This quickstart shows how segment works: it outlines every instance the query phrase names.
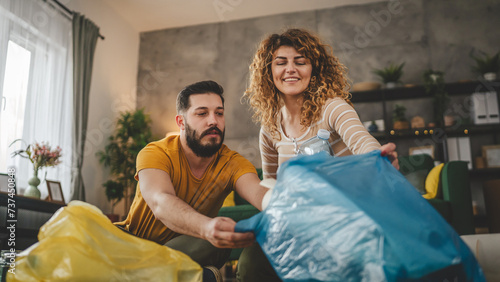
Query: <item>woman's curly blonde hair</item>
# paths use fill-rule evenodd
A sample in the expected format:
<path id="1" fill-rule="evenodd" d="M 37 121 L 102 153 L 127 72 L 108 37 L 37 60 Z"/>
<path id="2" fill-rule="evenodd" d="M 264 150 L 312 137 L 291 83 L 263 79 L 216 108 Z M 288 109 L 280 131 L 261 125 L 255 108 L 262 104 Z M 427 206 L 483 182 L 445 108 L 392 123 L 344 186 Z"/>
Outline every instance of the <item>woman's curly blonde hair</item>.
<path id="1" fill-rule="evenodd" d="M 261 42 L 250 67 L 250 84 L 243 97 L 248 101 L 254 112 L 253 117 L 254 121 L 260 123 L 263 128 L 274 136 L 279 138 L 277 121 L 283 102 L 280 92 L 274 84 L 271 67 L 274 53 L 280 46 L 291 46 L 310 61 L 312 65 L 312 73 L 309 85 L 303 94 L 303 103 L 301 111 L 301 125 L 308 127 L 319 120 L 322 107 L 328 98 L 340 97 L 350 103 L 348 90 L 349 86 L 346 76 L 346 69 L 333 54 L 331 47 L 322 43 L 319 37 L 304 29 L 289 29 L 281 34 L 272 34 Z"/>

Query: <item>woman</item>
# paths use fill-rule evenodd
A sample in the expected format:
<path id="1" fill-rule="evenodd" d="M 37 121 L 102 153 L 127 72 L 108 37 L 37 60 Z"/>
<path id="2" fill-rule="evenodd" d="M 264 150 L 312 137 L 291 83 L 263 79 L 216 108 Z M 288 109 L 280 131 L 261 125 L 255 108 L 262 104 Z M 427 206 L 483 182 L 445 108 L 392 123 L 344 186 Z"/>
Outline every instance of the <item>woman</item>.
<path id="1" fill-rule="evenodd" d="M 390 143 L 383 146 L 367 132 L 349 101 L 348 84 L 345 74 L 347 70 L 331 52 L 331 47 L 322 44 L 319 38 L 307 31 L 299 29 L 290 29 L 281 34 L 274 34 L 262 41 L 250 67 L 251 72 L 250 85 L 245 95 L 254 111 L 254 119 L 261 124 L 260 145 L 264 178 L 275 178 L 279 165 L 295 155 L 297 150 L 303 142 L 316 135 L 319 129 L 326 129 L 331 133 L 329 141 L 336 156 L 342 156 L 365 153 L 379 148 L 383 155 L 388 155 L 395 167 L 399 168 L 394 144 Z M 265 259 L 259 246 L 256 244 L 243 250 L 238 267 L 238 279 L 242 281 L 280 281 L 270 265 Z"/>
<path id="2" fill-rule="evenodd" d="M 336 156 L 342 156 L 365 153 L 379 148 L 392 159 L 394 167 L 398 168 L 395 145 L 391 143 L 382 146 L 366 130 L 349 100 L 348 83 L 345 75 L 346 69 L 331 52 L 331 47 L 322 44 L 319 38 L 307 31 L 299 29 L 289 29 L 280 35 L 274 34 L 262 41 L 250 67 L 251 71 L 250 85 L 245 94 L 254 110 L 254 119 L 261 124 L 260 145 L 264 178 L 276 178 L 276 173 L 279 165 L 296 154 L 298 147 L 306 140 L 316 135 L 319 129 L 325 129 L 331 132 L 329 141 Z"/>

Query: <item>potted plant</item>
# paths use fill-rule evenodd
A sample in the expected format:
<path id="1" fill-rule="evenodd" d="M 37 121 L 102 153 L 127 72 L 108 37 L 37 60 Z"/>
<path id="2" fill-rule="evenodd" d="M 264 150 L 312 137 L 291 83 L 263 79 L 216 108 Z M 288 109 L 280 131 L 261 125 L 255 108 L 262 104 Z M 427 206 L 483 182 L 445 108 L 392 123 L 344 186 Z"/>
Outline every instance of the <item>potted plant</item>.
<path id="1" fill-rule="evenodd" d="M 406 110 L 406 109 L 403 105 L 395 104 L 393 114 L 393 127 L 395 130 L 399 130 L 408 129 L 409 127 L 409 123 L 405 116 Z"/>
<path id="2" fill-rule="evenodd" d="M 114 213 L 114 209 L 117 204 L 123 199 L 125 192 L 125 188 L 123 184 L 123 183 L 113 180 L 107 180 L 103 185 L 105 188 L 105 193 L 108 200 L 111 204 L 111 213 L 107 215 L 109 219 L 113 222 L 119 221 L 119 215 Z"/>
<path id="3" fill-rule="evenodd" d="M 443 126 L 444 124 L 445 112 L 449 103 L 450 99 L 445 89 L 444 73 L 441 71 L 436 71 L 431 69 L 427 69 L 423 74 L 424 84 L 425 91 L 433 97 L 434 107 L 434 118 L 438 126 Z M 448 120 L 451 118 L 447 117 L 446 119 Z"/>
<path id="4" fill-rule="evenodd" d="M 143 108 L 135 111 L 129 111 L 121 113 L 119 118 L 116 123 L 116 128 L 114 132 L 108 139 L 109 142 L 102 151 L 96 153 L 101 164 L 110 169 L 111 175 L 111 179 L 107 181 L 103 184 L 108 199 L 112 204 L 112 212 L 114 212 L 114 207 L 123 199 L 125 200 L 124 211 L 126 215 L 135 194 L 136 181 L 134 178 L 136 168 L 135 163 L 139 151 L 147 145 L 151 141 L 152 135 L 150 127 L 151 119 L 145 114 Z"/>
<path id="5" fill-rule="evenodd" d="M 403 74 L 403 68 L 405 64 L 404 61 L 401 65 L 396 65 L 391 63 L 388 67 L 381 69 L 374 69 L 373 72 L 375 74 L 379 77 L 381 81 L 385 84 L 386 88 L 392 88 L 396 87 L 396 85 L 401 83 L 401 78 Z"/>
<path id="6" fill-rule="evenodd" d="M 471 57 L 475 60 L 476 65 L 471 68 L 473 72 L 483 76 L 486 80 L 491 81 L 495 80 L 497 78 L 497 74 L 500 69 L 500 52 L 497 52 L 495 55 L 491 56 L 481 51 L 481 56 L 474 56 L 471 52 Z"/>
<path id="7" fill-rule="evenodd" d="M 29 159 L 33 166 L 33 175 L 28 181 L 29 187 L 24 191 L 24 196 L 36 198 L 40 198 L 41 193 L 38 187 L 41 181 L 38 177 L 38 171 L 44 167 L 52 167 L 56 166 L 61 163 L 60 159 L 62 155 L 61 153 L 62 149 L 58 146 L 54 149 L 52 149 L 48 142 L 44 142 L 40 143 L 36 142 L 28 145 L 25 149 L 21 149 L 13 152 L 12 156 L 20 156 L 24 158 Z M 25 142 L 21 139 L 17 139 L 12 142 L 9 146 L 11 146 L 18 141 Z"/>

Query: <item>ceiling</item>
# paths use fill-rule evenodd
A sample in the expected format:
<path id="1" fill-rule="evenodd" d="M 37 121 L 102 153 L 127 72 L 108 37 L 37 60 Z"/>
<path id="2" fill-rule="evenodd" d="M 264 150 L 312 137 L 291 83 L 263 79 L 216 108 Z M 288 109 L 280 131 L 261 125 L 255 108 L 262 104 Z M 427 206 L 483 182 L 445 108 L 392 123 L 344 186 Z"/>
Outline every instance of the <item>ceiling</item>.
<path id="1" fill-rule="evenodd" d="M 103 0 L 114 10 L 134 27 L 139 32 L 170 28 L 221 22 L 266 16 L 278 14 L 321 9 L 330 8 L 347 5 L 363 4 L 373 2 L 388 1 L 386 0 Z"/>

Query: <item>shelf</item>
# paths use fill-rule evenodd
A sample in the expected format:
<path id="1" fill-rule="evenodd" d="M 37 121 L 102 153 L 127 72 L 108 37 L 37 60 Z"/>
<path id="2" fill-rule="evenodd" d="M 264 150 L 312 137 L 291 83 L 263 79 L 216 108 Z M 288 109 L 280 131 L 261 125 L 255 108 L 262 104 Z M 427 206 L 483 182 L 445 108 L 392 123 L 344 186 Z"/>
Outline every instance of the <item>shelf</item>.
<path id="1" fill-rule="evenodd" d="M 486 168 L 482 169 L 474 169 L 469 171 L 469 173 L 470 177 L 475 178 L 500 178 L 500 168 Z"/>
<path id="2" fill-rule="evenodd" d="M 421 128 L 419 129 L 414 129 L 396 130 L 392 130 L 392 129 L 387 132 L 387 137 L 396 138 L 409 138 L 407 137 L 416 138 L 423 138 L 435 136 L 433 137 L 439 137 L 444 135 L 444 131 L 440 128 Z"/>
<path id="3" fill-rule="evenodd" d="M 23 209 L 41 212 L 48 213 L 52 213 L 56 212 L 60 208 L 65 206 L 65 205 L 44 200 L 26 197 L 19 195 L 15 195 L 13 198 L 14 201 L 9 201 L 10 197 L 5 193 L 1 192 L 0 195 L 0 206 L 6 206 L 13 203 L 16 209 Z"/>
<path id="4" fill-rule="evenodd" d="M 394 139 L 417 138 L 426 138 L 428 137 L 441 138 L 445 136 L 450 137 L 462 137 L 474 135 L 487 134 L 500 133 L 500 124 L 486 124 L 484 125 L 469 125 L 446 127 L 444 130 L 440 128 L 421 128 L 415 129 L 395 130 L 391 129 L 385 132 L 380 131 L 376 132 L 369 132 L 376 138 L 389 138 Z"/>
<path id="5" fill-rule="evenodd" d="M 418 86 L 393 88 L 391 89 L 383 89 L 368 91 L 352 92 L 351 102 L 355 103 L 368 102 L 375 102 L 410 99 L 425 98 L 432 98 L 432 96 L 426 93 L 424 86 L 418 84 Z M 498 89 L 497 84 L 493 85 L 493 83 L 484 81 L 485 82 L 475 81 L 470 81 L 466 82 L 458 82 L 446 84 L 446 91 L 450 96 L 471 94 L 475 92 L 486 91 L 490 91 Z"/>
<path id="6" fill-rule="evenodd" d="M 472 135 L 489 134 L 496 133 L 500 133 L 500 124 L 486 124 L 482 125 L 465 125 L 449 127 L 445 128 L 445 130 L 448 136 L 452 137 Z"/>

